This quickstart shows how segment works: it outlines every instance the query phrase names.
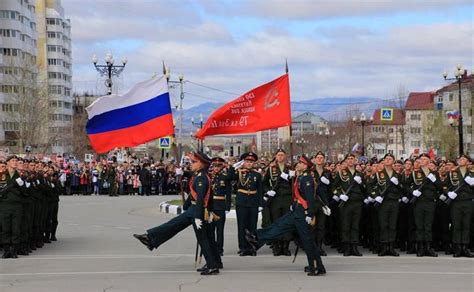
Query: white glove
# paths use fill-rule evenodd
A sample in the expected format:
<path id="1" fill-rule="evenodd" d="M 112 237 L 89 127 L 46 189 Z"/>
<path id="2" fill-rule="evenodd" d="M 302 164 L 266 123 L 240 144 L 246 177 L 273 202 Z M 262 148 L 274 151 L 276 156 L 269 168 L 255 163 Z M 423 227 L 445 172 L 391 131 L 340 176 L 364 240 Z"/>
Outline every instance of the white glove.
<path id="1" fill-rule="evenodd" d="M 457 193 L 453 192 L 448 192 L 448 197 L 452 200 L 453 200 L 457 197 Z"/>
<path id="2" fill-rule="evenodd" d="M 292 213 L 293 211 L 293 207 L 294 206 L 290 205 L 290 208 L 289 208 Z"/>
<path id="3" fill-rule="evenodd" d="M 402 197 L 401 201 L 406 204 L 407 203 L 409 202 L 408 198 L 405 196 L 403 197 Z"/>
<path id="4" fill-rule="evenodd" d="M 27 188 L 29 188 L 31 184 L 28 182 L 25 183 Z"/>
<path id="5" fill-rule="evenodd" d="M 258 207 L 258 212 L 262 212 L 263 208 L 264 207 Z"/>
<path id="6" fill-rule="evenodd" d="M 183 170 L 180 168 L 176 168 L 175 173 L 178 177 L 179 176 L 183 175 Z"/>
<path id="7" fill-rule="evenodd" d="M 369 203 L 371 203 L 375 201 L 372 197 L 369 196 L 367 199 L 368 199 Z"/>
<path id="8" fill-rule="evenodd" d="M 321 178 L 321 182 L 325 184 L 325 185 L 329 185 L 330 183 L 330 182 L 326 177 L 322 176 Z"/>
<path id="9" fill-rule="evenodd" d="M 419 190 L 415 190 L 412 192 L 413 196 L 417 197 L 421 196 L 421 192 Z"/>
<path id="10" fill-rule="evenodd" d="M 435 181 L 436 183 L 436 179 L 435 175 L 434 175 L 431 173 L 426 177 L 434 183 Z"/>
<path id="11" fill-rule="evenodd" d="M 268 199 L 269 198 L 264 196 L 263 198 L 265 202 L 268 200 Z"/>
<path id="12" fill-rule="evenodd" d="M 203 223 L 201 219 L 195 218 L 195 224 L 197 229 L 200 230 L 202 227 Z"/>
<path id="13" fill-rule="evenodd" d="M 16 182 L 19 186 L 23 186 L 24 184 L 24 182 L 20 177 L 15 180 Z"/>
<path id="14" fill-rule="evenodd" d="M 51 183 L 51 187 L 54 188 L 55 188 L 55 187 L 54 183 Z"/>
<path id="15" fill-rule="evenodd" d="M 394 185 L 398 185 L 399 183 L 398 179 L 395 177 L 391 177 L 390 181 L 391 179 L 391 181 Z"/>
<path id="16" fill-rule="evenodd" d="M 294 170 L 289 170 L 289 175 L 290 179 L 291 177 L 295 177 L 296 173 Z"/>
<path id="17" fill-rule="evenodd" d="M 276 192 L 272 190 L 269 191 L 268 190 L 266 194 L 270 197 L 274 197 L 276 194 Z"/>
<path id="18" fill-rule="evenodd" d="M 347 195 L 343 194 L 338 197 L 343 201 L 346 202 L 349 198 Z"/>
<path id="19" fill-rule="evenodd" d="M 354 175 L 354 181 L 355 181 L 359 184 L 363 183 L 362 182 L 362 180 L 360 176 L 356 175 L 355 177 Z"/>
<path id="20" fill-rule="evenodd" d="M 312 218 L 308 216 L 305 218 L 305 219 L 307 223 L 307 224 L 311 224 Z"/>
<path id="21" fill-rule="evenodd" d="M 240 160 L 242 161 L 237 162 L 232 165 L 234 169 L 238 170 L 237 169 L 241 168 L 244 162 L 244 160 Z"/>
<path id="22" fill-rule="evenodd" d="M 464 180 L 465 180 L 465 182 L 469 184 L 471 186 L 473 186 L 474 184 L 474 177 L 466 176 Z"/>
<path id="23" fill-rule="evenodd" d="M 331 214 L 331 209 L 327 206 L 323 206 L 322 208 L 323 212 L 326 216 L 330 216 Z"/>
<path id="24" fill-rule="evenodd" d="M 289 175 L 283 172 L 280 174 L 280 177 L 288 181 L 288 179 Z"/>
<path id="25" fill-rule="evenodd" d="M 383 202 L 383 198 L 381 196 L 377 196 L 375 199 L 376 202 L 380 204 Z"/>
<path id="26" fill-rule="evenodd" d="M 333 195 L 332 199 L 337 202 L 339 202 L 340 198 L 336 195 Z"/>
<path id="27" fill-rule="evenodd" d="M 369 199 L 367 197 L 365 200 L 364 198 L 364 202 L 363 200 L 364 204 L 366 204 L 366 205 L 370 203 Z"/>
<path id="28" fill-rule="evenodd" d="M 210 223 L 212 223 L 214 218 L 214 213 L 212 212 L 210 212 L 208 218 L 207 222 Z"/>
<path id="29" fill-rule="evenodd" d="M 441 194 L 439 198 L 441 201 L 446 201 L 447 197 L 443 194 Z"/>
<path id="30" fill-rule="evenodd" d="M 39 186 L 40 182 L 39 179 L 38 181 L 37 179 L 36 181 Z"/>

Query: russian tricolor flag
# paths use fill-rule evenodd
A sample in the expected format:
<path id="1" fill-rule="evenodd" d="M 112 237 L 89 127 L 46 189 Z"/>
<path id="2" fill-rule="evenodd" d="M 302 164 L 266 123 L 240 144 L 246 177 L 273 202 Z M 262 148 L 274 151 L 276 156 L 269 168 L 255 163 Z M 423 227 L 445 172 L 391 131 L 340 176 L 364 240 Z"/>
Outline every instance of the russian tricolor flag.
<path id="1" fill-rule="evenodd" d="M 95 151 L 99 153 L 103 153 L 111 150 L 117 147 L 134 147 L 158 138 L 174 134 L 174 128 L 167 82 L 164 76 L 139 83 L 123 95 L 109 95 L 101 97 L 89 106 L 87 109 L 89 119 L 86 128 L 91 144 Z"/>

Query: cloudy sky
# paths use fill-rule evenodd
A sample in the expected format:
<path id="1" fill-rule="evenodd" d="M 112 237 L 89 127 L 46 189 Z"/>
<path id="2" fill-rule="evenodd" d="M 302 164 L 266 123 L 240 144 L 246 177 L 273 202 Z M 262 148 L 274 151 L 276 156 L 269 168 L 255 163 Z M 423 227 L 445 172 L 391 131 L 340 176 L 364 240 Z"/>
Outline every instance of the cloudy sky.
<path id="1" fill-rule="evenodd" d="M 66 15 L 72 22 L 74 81 L 75 90 L 105 93 L 103 82 L 91 64 L 91 56 L 96 53 L 101 61 L 107 51 L 112 52 L 118 62 L 125 55 L 129 61 L 122 77 L 117 80 L 118 90 L 122 92 L 135 83 L 162 71 L 162 59 L 169 66 L 174 80 L 182 73 L 185 78 L 185 108 L 209 101 L 228 101 L 249 89 L 284 74 L 285 57 L 289 63 L 292 99 L 299 100 L 328 97 L 366 96 L 386 99 L 394 96 L 400 84 L 410 91 L 434 90 L 444 85 L 441 72 L 446 69 L 452 73 L 456 64 L 461 63 L 470 71 L 474 68 L 474 13 L 472 0 L 399 0 L 393 1 L 371 0 L 360 1 L 350 0 L 279 0 L 253 1 L 169 0 L 62 0 Z M 201 85 L 221 90 L 212 90 Z"/>

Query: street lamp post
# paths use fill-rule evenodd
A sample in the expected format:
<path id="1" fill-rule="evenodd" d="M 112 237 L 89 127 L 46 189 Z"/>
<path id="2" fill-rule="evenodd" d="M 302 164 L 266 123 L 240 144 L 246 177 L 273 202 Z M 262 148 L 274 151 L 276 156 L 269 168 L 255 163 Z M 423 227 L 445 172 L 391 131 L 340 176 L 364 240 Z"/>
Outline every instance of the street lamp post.
<path id="1" fill-rule="evenodd" d="M 203 116 L 201 112 L 200 116 L 200 120 L 199 123 L 194 121 L 194 117 L 192 117 L 192 125 L 199 129 L 202 129 L 203 125 Z M 198 147 L 199 151 L 203 152 L 204 150 L 204 142 L 201 140 L 197 139 L 198 143 Z"/>
<path id="2" fill-rule="evenodd" d="M 463 135 L 463 125 L 462 106 L 461 89 L 462 85 L 462 81 L 466 79 L 467 75 L 467 71 L 463 70 L 462 65 L 458 64 L 455 71 L 455 77 L 453 78 L 447 78 L 448 74 L 447 70 L 443 72 L 443 76 L 445 80 L 450 81 L 456 81 L 458 84 L 458 102 L 459 110 L 458 108 L 459 113 L 458 124 L 459 146 L 459 155 L 460 155 L 464 154 Z"/>
<path id="3" fill-rule="evenodd" d="M 360 117 L 353 116 L 353 122 L 362 127 L 362 156 L 365 156 L 365 126 L 372 123 L 373 122 L 373 118 L 371 115 L 370 120 L 367 120 L 365 114 L 363 113 L 361 113 Z"/>
<path id="4" fill-rule="evenodd" d="M 170 80 L 171 75 L 169 67 L 165 67 L 163 63 L 163 73 L 165 76 L 167 80 L 168 86 L 172 88 L 179 85 L 180 87 L 180 94 L 179 113 L 180 111 L 179 120 L 179 125 L 178 136 L 179 140 L 178 147 L 178 155 L 181 155 L 182 149 L 182 140 L 183 118 L 183 111 L 184 89 L 184 75 L 182 75 L 182 74 L 178 76 L 178 81 L 172 80 Z"/>
<path id="5" fill-rule="evenodd" d="M 326 156 L 329 156 L 329 137 L 335 135 L 335 131 L 330 132 L 329 128 L 325 128 L 327 129 L 323 132 L 324 131 L 319 131 L 319 135 L 321 136 L 325 136 L 326 138 Z"/>
<path id="6" fill-rule="evenodd" d="M 93 54 L 92 61 L 96 69 L 100 74 L 102 76 L 107 76 L 107 78 L 105 82 L 105 84 L 108 89 L 108 95 L 112 95 L 112 76 L 114 76 L 118 77 L 124 69 L 128 61 L 129 60 L 125 57 L 122 58 L 122 65 L 114 65 L 114 61 L 113 56 L 109 51 L 105 56 L 105 60 L 106 64 L 105 65 L 101 65 L 97 64 L 98 60 L 97 56 Z"/>
<path id="7" fill-rule="evenodd" d="M 301 136 L 300 138 L 295 141 L 295 143 L 301 146 L 301 154 L 304 154 L 304 145 L 307 141 L 304 139 L 305 138 Z"/>

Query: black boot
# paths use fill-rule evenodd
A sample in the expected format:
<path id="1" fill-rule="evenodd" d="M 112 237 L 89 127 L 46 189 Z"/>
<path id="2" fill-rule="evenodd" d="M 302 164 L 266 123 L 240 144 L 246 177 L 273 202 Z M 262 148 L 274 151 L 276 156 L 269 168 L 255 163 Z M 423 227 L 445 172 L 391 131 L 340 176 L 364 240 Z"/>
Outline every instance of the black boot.
<path id="1" fill-rule="evenodd" d="M 207 266 L 207 264 L 205 264 L 205 265 L 200 268 L 199 268 L 195 271 L 200 272 L 201 272 L 208 269 Z"/>
<path id="2" fill-rule="evenodd" d="M 51 243 L 50 238 L 50 233 L 48 232 L 46 232 L 44 237 L 43 240 L 44 243 Z"/>
<path id="3" fill-rule="evenodd" d="M 422 241 L 418 241 L 420 242 L 417 242 L 417 247 L 416 256 L 419 257 L 423 257 L 425 253 L 424 246 Z"/>
<path id="4" fill-rule="evenodd" d="M 429 257 L 436 257 L 439 255 L 431 248 L 431 244 L 430 242 L 426 242 L 425 251 L 425 255 Z"/>
<path id="5" fill-rule="evenodd" d="M 323 242 L 321 239 L 319 242 L 320 255 L 323 256 L 327 256 L 327 254 L 325 250 L 323 248 Z"/>
<path id="6" fill-rule="evenodd" d="M 449 255 L 453 253 L 452 247 L 449 242 L 445 242 L 444 244 L 443 242 L 443 250 L 444 250 L 446 255 Z"/>
<path id="7" fill-rule="evenodd" d="M 399 253 L 396 252 L 393 245 L 393 241 L 392 243 L 389 243 L 388 252 L 389 255 L 391 256 L 398 257 L 400 256 Z"/>
<path id="8" fill-rule="evenodd" d="M 344 243 L 344 251 L 343 256 L 350 256 L 351 254 L 351 247 L 349 243 Z"/>
<path id="9" fill-rule="evenodd" d="M 275 256 L 279 256 L 282 255 L 282 246 L 281 241 L 277 240 L 279 241 L 273 241 L 272 246 L 273 255 Z"/>
<path id="10" fill-rule="evenodd" d="M 383 257 L 381 256 L 386 256 L 387 254 L 387 245 L 385 243 L 381 243 L 381 248 L 379 249 L 378 256 Z"/>
<path id="11" fill-rule="evenodd" d="M 285 256 L 291 256 L 291 253 L 289 249 L 289 241 L 284 240 L 284 241 L 281 242 L 282 246 L 281 252 L 282 252 L 281 254 Z"/>
<path id="12" fill-rule="evenodd" d="M 461 245 L 461 252 L 462 256 L 470 258 L 474 257 L 470 252 L 468 248 L 467 249 L 467 245 Z"/>
<path id="13" fill-rule="evenodd" d="M 13 245 L 11 246 L 10 247 L 10 258 L 18 258 L 17 253 L 17 247 Z"/>
<path id="14" fill-rule="evenodd" d="M 352 247 L 351 254 L 355 256 L 358 256 L 359 257 L 363 255 L 358 251 L 358 247 L 357 244 L 352 244 Z"/>
<path id="15" fill-rule="evenodd" d="M 405 252 L 407 249 L 407 245 L 405 241 L 400 241 L 399 244 L 400 250 L 401 252 Z"/>
<path id="16" fill-rule="evenodd" d="M 409 242 L 408 245 L 407 250 L 407 254 L 416 254 L 417 252 L 417 248 L 415 242 Z"/>
<path id="17" fill-rule="evenodd" d="M 8 245 L 4 245 L 3 247 L 4 251 L 4 254 L 3 252 L 2 258 L 6 259 L 11 257 L 10 251 L 10 247 Z"/>
<path id="18" fill-rule="evenodd" d="M 459 244 L 453 244 L 453 257 L 460 257 L 462 256 L 462 252 L 461 245 Z"/>
<path id="19" fill-rule="evenodd" d="M 151 251 L 152 251 L 154 247 L 152 245 L 149 239 L 147 233 L 139 235 L 138 234 L 134 234 L 133 237 L 134 237 L 140 241 L 143 244 Z"/>
<path id="20" fill-rule="evenodd" d="M 219 274 L 219 269 L 217 268 L 211 268 L 204 270 L 199 274 L 204 275 L 214 275 Z"/>
<path id="21" fill-rule="evenodd" d="M 17 253 L 18 255 L 27 256 L 28 254 L 23 244 L 19 244 L 17 249 Z"/>

